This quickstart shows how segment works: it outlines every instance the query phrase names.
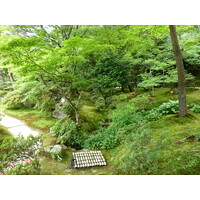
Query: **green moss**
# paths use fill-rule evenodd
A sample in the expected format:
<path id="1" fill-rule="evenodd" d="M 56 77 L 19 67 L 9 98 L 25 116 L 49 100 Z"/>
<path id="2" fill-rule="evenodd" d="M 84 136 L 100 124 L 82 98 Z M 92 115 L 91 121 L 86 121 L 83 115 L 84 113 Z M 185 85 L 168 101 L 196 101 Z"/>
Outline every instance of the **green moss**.
<path id="1" fill-rule="evenodd" d="M 81 175 L 92 174 L 114 174 L 114 171 L 112 167 L 112 162 L 110 162 L 111 158 L 111 153 L 108 151 L 103 151 L 103 155 L 104 155 L 106 160 L 107 160 L 108 165 L 103 167 L 97 167 L 78 169 L 68 169 L 66 168 L 70 165 L 72 152 L 74 152 L 75 151 L 69 148 L 65 151 L 65 155 L 63 161 L 58 161 L 51 158 L 47 156 L 41 156 L 40 160 L 42 171 L 43 174 L 50 175 L 48 174 L 53 175 L 72 174 L 76 175 L 83 174 Z M 53 145 L 57 143 L 56 142 L 57 138 L 53 137 L 49 134 L 49 128 L 54 124 L 57 119 L 52 119 L 49 115 L 48 113 L 43 112 L 35 110 L 30 108 L 26 109 L 20 109 L 16 110 L 10 109 L 6 109 L 6 107 L 1 106 L 1 110 L 6 113 L 6 114 L 19 119 L 26 123 L 27 125 L 40 131 L 44 136 L 43 146 Z M 101 113 L 97 112 L 95 108 L 91 106 L 85 106 L 87 107 L 83 107 L 81 115 L 86 117 L 88 121 L 92 120 L 93 119 L 96 121 L 102 120 L 103 116 Z"/>
<path id="2" fill-rule="evenodd" d="M 56 118 L 51 117 L 50 113 L 46 112 L 39 111 L 32 108 L 11 109 L 2 106 L 0 108 L 4 113 L 8 115 L 16 118 L 24 122 L 29 126 L 45 133 L 49 133 L 49 131 L 50 127 L 54 125 L 57 120 Z"/>
<path id="3" fill-rule="evenodd" d="M 82 132 L 86 133 L 87 134 L 91 134 L 91 133 L 99 128 L 99 124 L 100 126 L 103 122 L 105 118 L 105 117 L 104 113 L 97 111 L 95 107 L 93 106 L 84 105 L 80 110 L 79 115 L 80 115 L 81 127 Z"/>
<path id="4" fill-rule="evenodd" d="M 176 155 L 170 153 L 180 151 L 182 152 L 194 150 L 200 150 L 199 142 L 187 140 L 187 138 L 196 134 L 200 133 L 200 113 L 190 113 L 185 117 L 178 117 L 178 115 L 168 115 L 160 117 L 158 121 L 148 122 L 153 132 L 152 144 L 158 140 L 161 134 L 166 134 L 169 142 L 163 151 L 168 150 L 170 154 L 163 154 L 163 163 L 169 158 L 170 158 Z M 102 152 L 106 159 L 108 165 L 103 167 L 98 167 L 78 169 L 67 169 L 70 163 L 71 155 L 74 150 L 68 148 L 65 152 L 65 155 L 63 161 L 56 161 L 49 157 L 43 156 L 41 158 L 41 162 L 43 174 L 88 174 L 116 174 L 116 170 L 113 166 L 112 157 L 115 157 L 117 148 L 107 151 L 102 151 Z M 38 130 L 45 136 L 44 146 L 56 144 L 56 138 L 51 136 L 49 133 L 49 128 L 58 120 L 51 117 L 50 113 L 38 111 L 31 108 L 14 110 L 5 108 L 2 105 L 1 110 L 7 114 L 23 121 L 29 126 Z M 99 112 L 89 99 L 83 99 L 84 105 L 80 110 L 80 119 L 82 123 L 81 131 L 91 134 L 100 127 L 101 124 L 107 117 L 105 113 Z M 123 100 L 124 105 L 131 100 L 135 100 L 137 98 L 140 109 L 151 109 L 157 107 L 163 103 L 172 100 L 177 100 L 178 98 L 177 94 L 171 95 L 168 88 L 155 88 L 155 97 L 150 97 L 148 92 L 140 91 L 140 94 L 136 97 L 132 97 L 131 99 Z M 188 104 L 200 102 L 200 90 L 187 90 L 187 100 Z M 121 149 L 122 154 L 117 155 L 119 158 L 129 150 L 124 145 L 117 147 Z M 191 155 L 193 152 L 190 152 Z"/>
<path id="5" fill-rule="evenodd" d="M 167 134 L 168 139 L 170 143 L 170 148 L 172 148 L 175 150 L 179 149 L 184 150 L 188 150 L 195 149 L 200 150 L 200 146 L 198 145 L 197 147 L 198 142 L 189 142 L 186 138 L 196 134 L 200 133 L 200 114 L 188 114 L 188 115 L 184 117 L 180 117 L 177 115 L 172 115 L 162 116 L 159 120 L 150 123 L 150 127 L 152 128 L 154 135 L 154 140 L 157 140 L 160 135 L 164 132 Z"/>
<path id="6" fill-rule="evenodd" d="M 40 160 L 41 165 L 42 173 L 48 175 L 48 174 L 55 175 L 98 175 L 115 174 L 111 160 L 111 152 L 107 151 L 102 151 L 102 153 L 104 156 L 107 162 L 107 166 L 99 167 L 84 168 L 78 169 L 68 169 L 68 167 L 70 164 L 71 160 L 72 152 L 75 152 L 71 149 L 67 149 L 65 152 L 65 155 L 62 161 L 56 161 L 49 157 L 41 157 L 41 162 Z"/>
<path id="7" fill-rule="evenodd" d="M 156 96 L 152 97 L 149 95 L 149 92 L 144 92 L 141 88 L 137 96 L 132 98 L 132 100 L 138 100 L 139 104 L 139 107 L 142 109 L 152 109 L 159 106 L 163 103 L 167 102 L 170 100 L 178 100 L 178 94 L 171 94 L 169 88 L 155 88 L 155 95 Z M 196 90 L 191 89 L 187 89 L 187 93 L 186 91 L 187 97 L 187 103 L 190 104 L 200 104 L 200 89 L 194 89 Z M 147 101 L 148 99 L 148 103 Z"/>
<path id="8" fill-rule="evenodd" d="M 12 137 L 12 135 L 8 130 L 7 128 L 1 125 L 0 126 L 0 141 L 8 137 Z"/>
<path id="9" fill-rule="evenodd" d="M 200 104 L 200 89 L 196 89 L 198 90 L 190 91 L 192 90 L 188 91 L 187 92 L 187 103 L 190 104 L 196 104 L 194 103 Z"/>
<path id="10" fill-rule="evenodd" d="M 86 118 L 91 119 L 97 120 L 102 119 L 103 116 L 102 113 L 98 112 L 94 106 L 87 106 L 89 105 L 85 106 L 87 105 L 83 106 L 80 110 L 80 114 L 81 116 Z"/>
<path id="11" fill-rule="evenodd" d="M 10 109 L 1 105 L 0 110 L 4 112 L 6 114 L 10 116 L 18 119 L 24 122 L 25 124 L 39 132 L 46 137 L 44 137 L 43 145 L 46 146 L 56 144 L 56 142 L 57 138 L 51 136 L 49 133 L 50 128 L 55 124 L 58 119 L 53 118 L 49 112 L 39 111 L 32 108 L 11 109 Z"/>

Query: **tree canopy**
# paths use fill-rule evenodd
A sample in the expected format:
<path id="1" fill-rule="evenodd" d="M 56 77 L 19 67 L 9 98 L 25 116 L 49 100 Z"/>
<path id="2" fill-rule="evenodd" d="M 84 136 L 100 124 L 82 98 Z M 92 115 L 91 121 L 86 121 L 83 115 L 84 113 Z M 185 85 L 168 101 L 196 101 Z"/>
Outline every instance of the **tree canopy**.
<path id="1" fill-rule="evenodd" d="M 44 25 L 28 25 L 24 26 L 18 25 L 13 26 L 1 26 L 0 39 L 0 60 L 2 83 L 5 83 L 5 77 L 10 80 L 14 87 L 26 93 L 25 97 L 18 95 L 13 101 L 17 103 L 25 103 L 33 105 L 41 109 L 51 109 L 55 104 L 57 99 L 63 97 L 67 98 L 75 112 L 78 113 L 79 101 L 71 98 L 77 96 L 77 99 L 81 99 L 82 92 L 85 91 L 104 99 L 105 107 L 108 102 L 108 98 L 114 94 L 117 88 L 121 88 L 122 91 L 127 88 L 131 93 L 137 87 L 148 89 L 152 96 L 154 87 L 170 85 L 171 88 L 176 87 L 178 81 L 175 63 L 169 33 L 168 26 L 162 25 L 156 26 L 150 25 L 146 26 L 122 25 Z M 199 45 L 199 26 L 182 26 L 177 26 L 177 32 L 180 42 L 181 49 L 183 53 L 183 61 L 186 67 L 186 79 L 189 81 L 194 79 L 194 72 L 199 73 L 198 69 L 200 48 Z"/>

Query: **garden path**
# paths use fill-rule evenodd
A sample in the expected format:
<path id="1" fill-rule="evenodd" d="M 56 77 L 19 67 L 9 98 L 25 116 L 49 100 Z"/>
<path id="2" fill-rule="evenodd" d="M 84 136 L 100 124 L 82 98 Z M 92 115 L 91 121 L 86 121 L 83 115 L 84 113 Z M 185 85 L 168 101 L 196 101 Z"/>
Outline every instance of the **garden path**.
<path id="1" fill-rule="evenodd" d="M 14 137 L 15 137 L 20 134 L 24 136 L 25 138 L 30 135 L 37 136 L 39 133 L 33 130 L 26 125 L 24 123 L 17 119 L 6 115 L 4 113 L 0 113 L 2 115 L 1 118 L 0 124 L 7 128 L 11 133 Z"/>

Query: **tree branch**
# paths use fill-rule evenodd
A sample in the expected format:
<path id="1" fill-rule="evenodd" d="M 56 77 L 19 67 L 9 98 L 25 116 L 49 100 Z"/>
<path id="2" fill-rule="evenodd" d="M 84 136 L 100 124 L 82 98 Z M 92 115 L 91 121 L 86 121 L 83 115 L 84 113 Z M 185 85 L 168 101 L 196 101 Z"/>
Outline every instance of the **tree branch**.
<path id="1" fill-rule="evenodd" d="M 60 41 L 57 41 L 53 38 L 52 37 L 46 30 L 43 26 L 44 25 L 40 25 L 41 28 L 45 33 L 47 37 L 52 43 L 52 46 L 54 41 L 61 49 L 61 46 L 59 42 Z"/>

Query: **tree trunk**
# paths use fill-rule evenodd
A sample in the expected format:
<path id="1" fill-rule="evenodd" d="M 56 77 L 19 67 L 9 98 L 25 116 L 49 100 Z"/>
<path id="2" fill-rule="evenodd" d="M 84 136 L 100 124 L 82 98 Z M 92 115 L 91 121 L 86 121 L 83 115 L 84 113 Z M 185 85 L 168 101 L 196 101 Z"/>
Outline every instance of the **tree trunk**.
<path id="1" fill-rule="evenodd" d="M 129 91 L 132 92 L 133 92 L 133 88 L 131 84 L 128 84 Z"/>
<path id="2" fill-rule="evenodd" d="M 76 120 L 76 124 L 79 125 L 79 115 L 78 110 L 79 112 L 79 106 L 81 98 L 83 94 L 83 91 L 82 91 L 79 96 L 75 107 L 75 114 Z"/>
<path id="3" fill-rule="evenodd" d="M 10 82 L 13 83 L 14 83 L 14 80 L 13 73 L 9 73 Z"/>
<path id="4" fill-rule="evenodd" d="M 6 85 L 5 77 L 4 76 L 3 71 L 4 70 L 0 69 L 0 74 L 2 81 L 2 85 Z"/>
<path id="5" fill-rule="evenodd" d="M 71 101 L 70 97 L 68 97 L 66 93 L 65 97 L 74 110 L 75 114 L 75 120 L 77 125 L 79 125 L 79 106 L 81 98 L 83 94 L 83 91 L 82 91 L 79 96 L 76 104 L 75 104 Z"/>
<path id="6" fill-rule="evenodd" d="M 124 92 L 124 85 L 122 83 L 121 88 L 121 92 Z"/>
<path id="7" fill-rule="evenodd" d="M 155 97 L 154 88 L 153 86 L 152 89 L 152 97 Z"/>
<path id="8" fill-rule="evenodd" d="M 169 25 L 170 33 L 172 44 L 173 49 L 175 58 L 176 59 L 176 63 L 178 74 L 178 89 L 179 107 L 179 115 L 181 116 L 185 116 L 187 113 L 186 93 L 185 82 L 185 75 L 183 62 L 181 52 L 179 45 L 177 36 L 176 31 L 176 26 L 174 25 Z"/>
<path id="9" fill-rule="evenodd" d="M 76 124 L 79 125 L 79 114 L 77 109 L 75 109 L 75 112 Z"/>

